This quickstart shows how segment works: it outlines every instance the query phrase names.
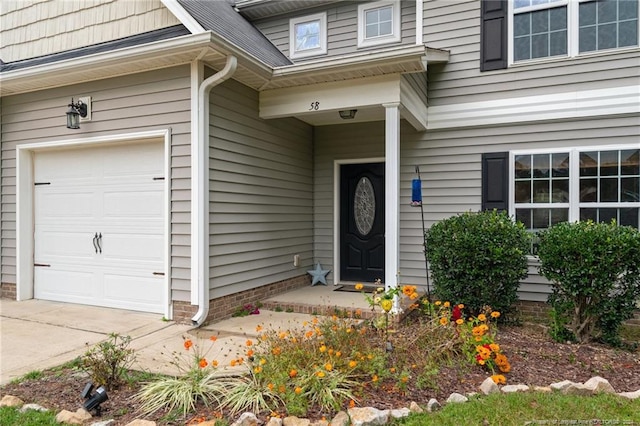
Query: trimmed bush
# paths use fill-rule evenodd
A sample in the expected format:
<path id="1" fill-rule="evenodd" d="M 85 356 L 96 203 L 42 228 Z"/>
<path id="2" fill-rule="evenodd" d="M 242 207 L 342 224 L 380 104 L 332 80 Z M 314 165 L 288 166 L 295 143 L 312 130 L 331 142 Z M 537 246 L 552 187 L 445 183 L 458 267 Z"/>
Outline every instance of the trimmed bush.
<path id="1" fill-rule="evenodd" d="M 621 323 L 632 317 L 637 301 L 640 296 L 640 233 L 635 228 L 618 226 L 614 224 L 588 222 L 562 223 L 540 233 L 540 241 L 538 252 L 541 264 L 540 273 L 552 283 L 553 292 L 549 297 L 549 302 L 552 306 L 560 323 L 565 325 L 571 336 L 581 342 L 599 339 L 614 345 L 621 344 L 618 333 Z"/>
<path id="2" fill-rule="evenodd" d="M 530 246 L 530 235 L 521 223 L 516 223 L 504 212 L 493 211 L 467 212 L 444 220 L 431 226 L 426 233 L 426 248 L 436 292 L 439 298 L 464 304 L 473 315 L 480 313 L 485 305 L 503 313 L 508 313 L 516 300 L 519 281 L 527 276 L 527 260 L 526 255 Z"/>

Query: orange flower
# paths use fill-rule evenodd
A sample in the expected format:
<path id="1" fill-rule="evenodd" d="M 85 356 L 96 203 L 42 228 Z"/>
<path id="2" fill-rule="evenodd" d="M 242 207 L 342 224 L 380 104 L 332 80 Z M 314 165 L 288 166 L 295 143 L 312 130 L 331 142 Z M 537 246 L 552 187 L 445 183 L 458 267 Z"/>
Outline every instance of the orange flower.
<path id="1" fill-rule="evenodd" d="M 248 346 L 248 347 L 253 345 L 252 339 L 251 341 L 250 339 L 246 341 L 246 346 Z"/>
<path id="2" fill-rule="evenodd" d="M 211 363 L 211 366 L 215 368 L 219 367 L 218 366 L 218 362 L 217 360 L 213 360 Z"/>
<path id="3" fill-rule="evenodd" d="M 498 352 L 500 351 L 500 347 L 499 345 L 495 343 L 491 343 L 490 345 L 489 343 L 490 349 L 494 352 Z"/>
<path id="4" fill-rule="evenodd" d="M 310 330 L 306 332 L 305 335 L 306 338 L 310 338 L 314 335 L 314 331 L 312 330 Z"/>
<path id="5" fill-rule="evenodd" d="M 316 373 L 317 377 L 321 378 L 325 377 L 325 373 L 323 371 L 319 371 L 317 372 Z"/>
<path id="6" fill-rule="evenodd" d="M 259 332 L 263 330 L 263 326 L 261 325 L 257 325 L 256 328 L 256 332 Z"/>
<path id="7" fill-rule="evenodd" d="M 355 289 L 359 291 L 363 289 L 364 287 L 362 283 L 356 283 L 355 285 Z"/>
<path id="8" fill-rule="evenodd" d="M 434 303 L 436 306 L 440 306 L 442 303 L 442 302 L 438 300 L 439 301 L 435 301 Z"/>
<path id="9" fill-rule="evenodd" d="M 297 376 L 298 373 L 297 370 L 293 369 L 289 371 L 289 377 L 293 378 Z"/>
<path id="10" fill-rule="evenodd" d="M 356 317 L 360 317 L 362 314 L 362 313 L 361 309 L 356 309 L 355 312 Z"/>
<path id="11" fill-rule="evenodd" d="M 506 384 L 506 379 L 504 375 L 492 375 L 491 378 L 496 384 Z"/>
<path id="12" fill-rule="evenodd" d="M 217 336 L 213 335 L 211 336 L 210 336 L 209 340 L 213 342 L 215 342 L 217 340 Z"/>
<path id="13" fill-rule="evenodd" d="M 199 363 L 199 367 L 202 368 L 203 368 L 207 367 L 208 363 L 205 358 L 201 358 L 203 359 L 200 359 Z"/>
<path id="14" fill-rule="evenodd" d="M 487 319 L 485 314 L 479 314 L 477 317 L 478 320 L 482 322 L 486 321 L 486 319 Z"/>
<path id="15" fill-rule="evenodd" d="M 354 408 L 356 404 L 354 400 L 352 398 L 349 402 L 349 406 L 350 408 Z"/>
<path id="16" fill-rule="evenodd" d="M 302 388 L 298 386 L 298 387 L 295 388 L 294 391 L 297 395 L 300 395 L 302 392 Z"/>
<path id="17" fill-rule="evenodd" d="M 320 352 L 322 353 L 326 352 L 327 348 L 325 345 L 321 345 L 319 349 Z"/>
<path id="18" fill-rule="evenodd" d="M 267 386 L 269 390 L 269 391 L 273 391 L 273 390 L 275 386 L 273 383 L 269 383 Z"/>
<path id="19" fill-rule="evenodd" d="M 492 311 L 494 312 L 490 312 L 492 313 L 490 314 L 492 318 L 499 318 L 500 316 L 500 312 L 496 311 Z"/>
<path id="20" fill-rule="evenodd" d="M 230 361 L 230 365 L 231 367 L 235 367 L 237 364 L 238 363 L 236 359 L 234 359 Z"/>
<path id="21" fill-rule="evenodd" d="M 280 393 L 284 393 L 286 390 L 285 386 L 283 385 L 279 385 L 278 390 Z"/>
<path id="22" fill-rule="evenodd" d="M 276 356 L 280 355 L 282 351 L 283 350 L 279 347 L 274 347 L 272 350 L 272 354 Z"/>
<path id="23" fill-rule="evenodd" d="M 440 318 L 440 321 L 439 321 L 441 325 L 445 326 L 449 323 L 449 319 L 445 317 Z"/>
<path id="24" fill-rule="evenodd" d="M 392 373 L 395 373 L 396 369 L 395 367 L 392 367 L 388 370 Z"/>
<path id="25" fill-rule="evenodd" d="M 193 346 L 193 342 L 189 339 L 186 339 L 184 342 L 184 347 L 187 351 L 188 350 Z"/>
<path id="26" fill-rule="evenodd" d="M 445 301 L 443 305 L 445 308 L 449 308 L 450 306 L 450 302 L 446 301 Z"/>
<path id="27" fill-rule="evenodd" d="M 339 356 L 340 358 L 342 354 L 341 351 L 337 351 L 335 354 L 335 356 L 339 358 Z"/>
<path id="28" fill-rule="evenodd" d="M 352 359 L 349 363 L 349 367 L 351 368 L 355 368 L 357 365 L 357 361 L 353 360 Z"/>
<path id="29" fill-rule="evenodd" d="M 501 365 L 498 366 L 501 372 L 508 373 L 511 371 L 511 366 L 509 362 L 507 361 L 505 364 Z"/>
<path id="30" fill-rule="evenodd" d="M 333 369 L 333 367 L 331 363 L 326 363 L 324 367 L 326 371 L 332 371 Z"/>
<path id="31" fill-rule="evenodd" d="M 464 324 L 464 320 L 460 318 L 456 320 L 456 324 L 459 325 L 460 325 Z"/>
<path id="32" fill-rule="evenodd" d="M 463 304 L 458 304 L 458 308 L 460 309 L 464 309 L 465 305 Z"/>
<path id="33" fill-rule="evenodd" d="M 372 379 L 372 383 L 373 381 L 374 383 L 378 381 L 379 380 L 377 375 L 373 375 Z"/>
<path id="34" fill-rule="evenodd" d="M 288 333 L 285 331 L 281 331 L 278 335 L 279 338 L 281 339 L 285 339 L 287 337 Z"/>
<path id="35" fill-rule="evenodd" d="M 246 351 L 246 356 L 248 357 L 252 357 L 254 355 L 254 351 L 251 349 L 250 349 Z"/>

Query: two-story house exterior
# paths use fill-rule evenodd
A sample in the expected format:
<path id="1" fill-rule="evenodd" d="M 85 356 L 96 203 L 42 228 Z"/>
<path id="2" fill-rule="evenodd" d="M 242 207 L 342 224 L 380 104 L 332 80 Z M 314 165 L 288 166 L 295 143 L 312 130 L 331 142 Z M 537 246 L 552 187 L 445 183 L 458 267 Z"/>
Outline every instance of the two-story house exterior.
<path id="1" fill-rule="evenodd" d="M 308 285 L 307 271 L 320 262 L 330 285 L 344 282 L 427 283 L 423 247 L 423 216 L 427 225 L 470 209 L 503 208 L 534 231 L 564 220 L 611 220 L 638 227 L 640 223 L 640 22 L 637 0 L 415 0 L 345 1 L 323 0 L 95 0 L 76 2 L 56 0 L 2 1 L 0 34 L 1 202 L 1 295 L 21 300 L 36 298 L 155 312 L 168 318 L 199 323 L 230 315 L 237 306 L 291 288 Z M 531 257 L 530 276 L 519 287 L 521 300 L 545 301 L 549 290 Z M 421 173 L 424 215 L 411 204 L 411 182 L 418 166 Z M 89 108 L 76 129 L 67 129 L 65 114 L 78 109 L 78 99 Z"/>

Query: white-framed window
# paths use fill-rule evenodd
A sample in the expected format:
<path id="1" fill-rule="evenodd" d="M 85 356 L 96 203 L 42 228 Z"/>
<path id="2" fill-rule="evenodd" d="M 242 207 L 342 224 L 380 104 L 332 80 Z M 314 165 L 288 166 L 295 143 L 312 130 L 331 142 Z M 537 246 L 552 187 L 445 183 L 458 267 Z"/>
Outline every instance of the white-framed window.
<path id="1" fill-rule="evenodd" d="M 513 63 L 544 58 L 568 56 L 572 57 L 587 53 L 605 50 L 638 46 L 639 42 L 640 22 L 638 18 L 640 6 L 638 0 L 513 0 L 509 2 L 510 40 L 509 62 Z"/>
<path id="2" fill-rule="evenodd" d="M 358 6 L 358 47 L 366 47 L 397 42 L 401 41 L 400 4 L 398 1 L 379 1 L 377 2 L 363 3 Z"/>
<path id="3" fill-rule="evenodd" d="M 510 214 L 532 231 L 548 228 L 557 223 L 567 221 L 591 220 L 599 222 L 608 222 L 615 219 L 618 224 L 640 228 L 640 146 L 630 145 L 595 147 L 565 148 L 550 150 L 516 151 L 510 153 Z"/>
<path id="4" fill-rule="evenodd" d="M 290 19 L 290 58 L 299 58 L 327 54 L 327 17 L 326 12 L 302 17 L 294 18 Z"/>

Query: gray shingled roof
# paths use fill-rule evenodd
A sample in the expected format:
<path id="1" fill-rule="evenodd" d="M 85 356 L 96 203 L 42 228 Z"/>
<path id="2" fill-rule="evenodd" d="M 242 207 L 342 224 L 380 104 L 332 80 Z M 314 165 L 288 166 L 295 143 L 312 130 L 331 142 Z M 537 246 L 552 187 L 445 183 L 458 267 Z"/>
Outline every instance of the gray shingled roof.
<path id="1" fill-rule="evenodd" d="M 166 28 L 143 33 L 123 38 L 88 46 L 37 57 L 28 59 L 0 64 L 0 72 L 11 71 L 54 62 L 81 57 L 93 54 L 106 52 L 127 47 L 146 44 L 151 42 L 168 39 L 191 34 L 187 28 L 182 25 L 178 25 Z"/>
<path id="2" fill-rule="evenodd" d="M 234 10 L 233 3 L 229 0 L 178 0 L 179 4 L 206 30 L 210 30 L 242 49 L 266 64 L 273 67 L 289 65 L 293 63 L 255 27 Z"/>

